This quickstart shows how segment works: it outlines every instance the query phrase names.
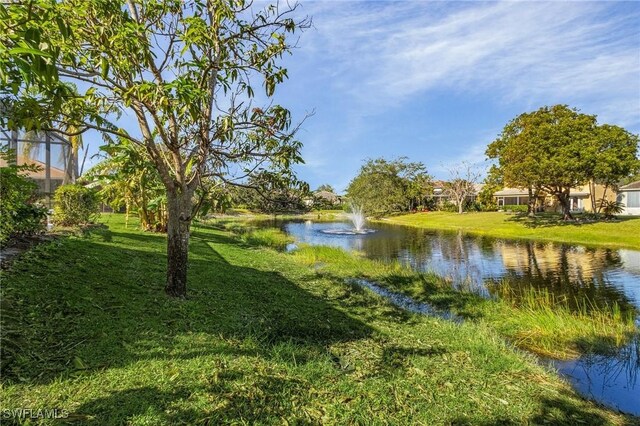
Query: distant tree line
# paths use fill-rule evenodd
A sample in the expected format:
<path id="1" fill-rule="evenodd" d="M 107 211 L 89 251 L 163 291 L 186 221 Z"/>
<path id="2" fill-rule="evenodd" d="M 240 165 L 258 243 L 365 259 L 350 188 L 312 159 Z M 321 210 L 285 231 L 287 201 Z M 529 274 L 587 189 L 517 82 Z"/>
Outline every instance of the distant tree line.
<path id="1" fill-rule="evenodd" d="M 350 183 L 347 189 L 347 196 L 350 201 L 362 207 L 367 214 L 378 217 L 394 212 L 410 211 L 424 204 L 433 193 L 433 183 L 432 178 L 427 172 L 425 165 L 420 162 L 409 162 L 405 156 L 394 160 L 388 160 L 383 158 L 369 159 L 362 165 L 358 174 Z"/>
<path id="2" fill-rule="evenodd" d="M 571 219 L 570 190 L 578 186 L 589 185 L 593 212 L 599 212 L 606 204 L 606 191 L 614 189 L 626 178 L 640 172 L 640 163 L 638 156 L 638 135 L 633 134 L 618 126 L 598 123 L 595 115 L 584 114 L 565 105 L 556 105 L 551 107 L 545 106 L 533 112 L 521 114 L 506 125 L 497 139 L 488 146 L 486 153 L 489 158 L 496 160 L 496 165 L 491 171 L 488 179 L 495 183 L 497 178 L 506 186 L 529 189 L 529 215 L 534 214 L 536 201 L 540 193 L 544 192 L 555 197 L 562 209 L 564 219 Z M 600 201 L 595 198 L 595 184 L 603 185 L 605 193 Z"/>
<path id="3" fill-rule="evenodd" d="M 488 171 L 481 189 L 477 188 L 481 173 L 473 165 L 463 162 L 449 168 L 449 180 L 435 183 L 422 162 L 410 162 L 406 157 L 391 160 L 380 158 L 367 160 L 347 188 L 347 196 L 350 201 L 361 205 L 370 216 L 380 216 L 419 209 L 445 209 L 462 213 L 465 209 L 497 210 L 494 194 L 505 187 L 514 187 L 528 190 L 528 213 L 534 215 L 537 201 L 543 193 L 555 197 L 561 207 L 565 219 L 571 219 L 571 189 L 585 185 L 590 188 L 592 210 L 597 213 L 613 208 L 606 199 L 606 195 L 621 185 L 640 179 L 640 161 L 638 157 L 639 137 L 618 126 L 598 123 L 595 115 L 584 114 L 565 105 L 544 106 L 536 111 L 522 114 L 510 121 L 495 140 L 488 145 L 485 155 L 495 162 Z M 596 200 L 596 185 L 604 186 L 604 194 Z"/>

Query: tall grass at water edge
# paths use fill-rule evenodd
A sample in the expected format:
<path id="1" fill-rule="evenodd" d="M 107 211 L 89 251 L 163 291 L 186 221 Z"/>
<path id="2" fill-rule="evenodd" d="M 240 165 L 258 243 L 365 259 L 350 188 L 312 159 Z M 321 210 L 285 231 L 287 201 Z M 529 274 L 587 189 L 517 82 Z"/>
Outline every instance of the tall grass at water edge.
<path id="1" fill-rule="evenodd" d="M 383 262 L 365 258 L 361 253 L 345 251 L 339 248 L 322 246 L 303 246 L 291 253 L 297 260 L 315 268 L 318 274 L 328 274 L 346 279 L 353 278 L 364 278 L 409 296 L 418 301 L 430 303 L 439 308 L 446 309 L 469 320 L 485 323 L 513 342 L 517 347 L 552 358 L 567 359 L 577 357 L 580 353 L 609 351 L 626 343 L 637 333 L 633 312 L 623 312 L 618 304 L 598 305 L 585 298 L 578 303 L 578 309 L 569 305 L 568 301 L 545 290 L 530 288 L 517 294 L 507 280 L 502 281 L 496 298 L 482 297 L 474 286 L 456 286 L 452 279 L 439 276 L 432 272 L 418 273 L 397 262 Z"/>

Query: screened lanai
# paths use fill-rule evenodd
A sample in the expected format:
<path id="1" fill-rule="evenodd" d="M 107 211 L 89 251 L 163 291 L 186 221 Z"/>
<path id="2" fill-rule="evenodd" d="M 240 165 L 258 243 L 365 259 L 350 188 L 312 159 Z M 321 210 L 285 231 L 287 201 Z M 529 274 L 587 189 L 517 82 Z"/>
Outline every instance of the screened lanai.
<path id="1" fill-rule="evenodd" d="M 38 166 L 38 171 L 27 173 L 38 185 L 38 194 L 47 205 L 51 206 L 52 193 L 62 184 L 75 182 L 78 172 L 77 152 L 73 150 L 68 140 L 52 132 L 18 131 L 8 131 L 0 128 L 0 146 L 9 148 L 10 156 L 9 160 L 17 165 L 30 164 Z M 6 160 L 0 159 L 0 166 L 6 166 Z"/>

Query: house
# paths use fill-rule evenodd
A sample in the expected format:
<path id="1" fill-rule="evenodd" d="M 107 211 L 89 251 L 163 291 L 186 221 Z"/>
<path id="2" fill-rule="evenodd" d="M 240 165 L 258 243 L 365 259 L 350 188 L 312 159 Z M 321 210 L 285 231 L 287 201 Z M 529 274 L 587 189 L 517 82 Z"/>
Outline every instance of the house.
<path id="1" fill-rule="evenodd" d="M 433 183 L 433 198 L 435 201 L 435 205 L 439 205 L 449 200 L 449 198 L 445 191 L 447 182 L 440 180 L 434 180 Z"/>
<path id="2" fill-rule="evenodd" d="M 496 203 L 499 208 L 503 208 L 507 206 L 528 205 L 529 201 L 529 193 L 527 189 L 513 188 L 505 188 L 501 190 L 494 193 L 494 198 L 496 199 Z M 545 197 L 538 197 L 542 201 Z M 543 205 L 540 202 L 539 205 Z"/>
<path id="3" fill-rule="evenodd" d="M 332 192 L 322 190 L 324 191 L 316 191 L 313 196 L 317 199 L 322 201 L 328 204 L 335 205 L 341 204 L 342 200 L 342 197 Z"/>
<path id="4" fill-rule="evenodd" d="M 529 194 L 528 189 L 516 188 L 505 188 L 494 193 L 494 197 L 499 208 L 508 208 L 508 206 L 515 206 L 520 205 L 524 206 L 528 205 L 529 199 Z M 571 188 L 570 193 L 570 201 L 571 211 L 576 212 L 589 212 L 593 211 L 591 200 L 591 190 L 588 184 Z M 538 195 L 536 204 L 539 210 L 550 211 L 556 211 L 561 208 L 555 196 L 542 191 Z M 595 188 L 595 196 L 596 200 L 601 200 L 604 198 L 609 201 L 615 200 L 615 193 L 610 187 L 605 194 L 605 186 L 596 183 Z"/>
<path id="5" fill-rule="evenodd" d="M 304 200 L 304 204 L 308 207 L 314 206 L 340 206 L 343 202 L 343 197 L 332 192 L 323 190 L 321 191 L 317 191 L 313 193 L 313 197 L 307 198 Z"/>
<path id="6" fill-rule="evenodd" d="M 436 180 L 432 182 L 433 186 L 433 194 L 430 198 L 434 200 L 436 205 L 440 205 L 449 202 L 453 202 L 451 195 L 447 192 L 447 188 L 448 182 L 440 180 Z M 469 194 L 466 198 L 470 201 L 474 201 L 482 190 L 486 184 L 473 183 L 473 194 Z"/>
<path id="7" fill-rule="evenodd" d="M 629 184 L 620 187 L 617 196 L 617 201 L 624 205 L 624 211 L 620 214 L 627 215 L 640 215 L 640 181 L 636 181 Z"/>

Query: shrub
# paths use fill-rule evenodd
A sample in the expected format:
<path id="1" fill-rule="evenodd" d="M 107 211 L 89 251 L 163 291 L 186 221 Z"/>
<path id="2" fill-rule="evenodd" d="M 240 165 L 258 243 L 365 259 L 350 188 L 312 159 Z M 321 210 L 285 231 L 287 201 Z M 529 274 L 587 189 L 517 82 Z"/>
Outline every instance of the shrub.
<path id="1" fill-rule="evenodd" d="M 38 204 L 26 204 L 16 209 L 14 213 L 15 226 L 14 230 L 14 234 L 31 235 L 44 231 L 46 228 L 46 223 L 47 209 L 44 205 Z"/>
<path id="2" fill-rule="evenodd" d="M 467 200 L 465 203 L 464 210 L 468 212 L 478 212 L 482 211 L 482 206 L 480 202 Z"/>
<path id="3" fill-rule="evenodd" d="M 458 212 L 458 206 L 455 204 L 449 201 L 444 201 L 438 205 L 438 209 L 439 211 L 450 212 Z"/>
<path id="4" fill-rule="evenodd" d="M 435 198 L 426 198 L 428 199 L 424 200 L 423 208 L 430 211 L 434 211 L 437 210 L 438 204 Z"/>
<path id="5" fill-rule="evenodd" d="M 20 234 L 32 234 L 43 231 L 46 227 L 46 208 L 31 203 L 35 196 L 37 186 L 34 181 L 25 176 L 25 172 L 37 170 L 34 166 L 16 165 L 10 164 L 4 167 L 0 167 L 0 244 L 6 242 L 10 237 Z M 10 160 L 8 152 L 2 151 L 0 155 L 8 164 Z"/>
<path id="6" fill-rule="evenodd" d="M 504 211 L 513 212 L 517 212 L 521 213 L 524 212 L 524 213 L 528 212 L 528 206 L 526 205 L 506 205 L 504 206 L 503 207 Z"/>
<path id="7" fill-rule="evenodd" d="M 616 201 L 612 201 L 602 200 L 600 203 L 602 213 L 603 213 L 606 219 L 610 219 L 615 217 L 615 215 L 620 214 L 624 212 L 625 205 L 623 203 Z"/>
<path id="8" fill-rule="evenodd" d="M 75 184 L 67 184 L 59 187 L 56 191 L 54 197 L 54 222 L 59 225 L 68 226 L 72 226 L 86 224 L 91 222 L 99 212 L 99 205 L 98 198 L 95 192 L 88 188 Z"/>

